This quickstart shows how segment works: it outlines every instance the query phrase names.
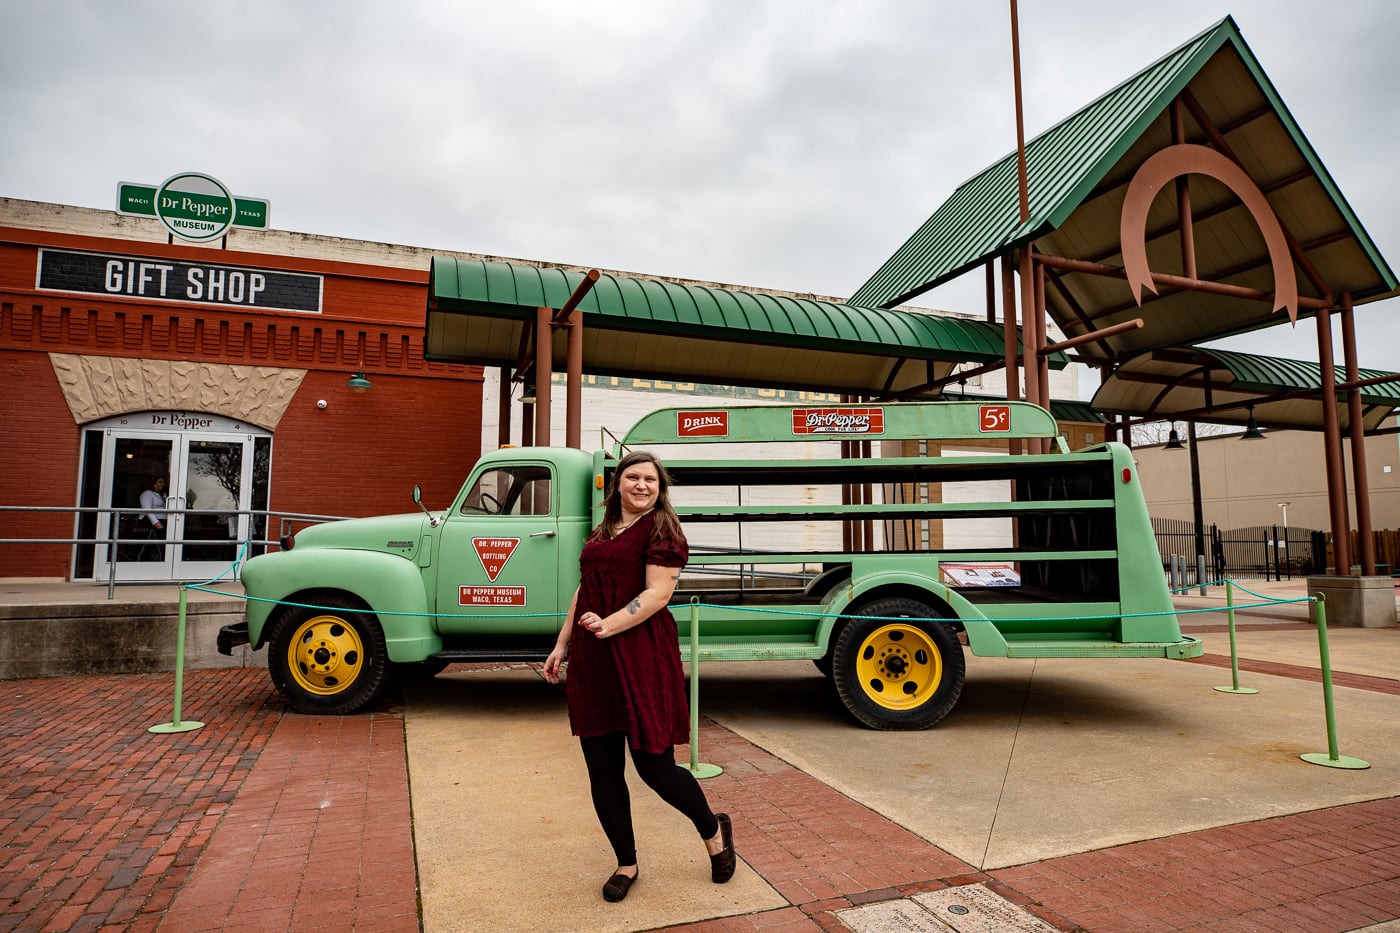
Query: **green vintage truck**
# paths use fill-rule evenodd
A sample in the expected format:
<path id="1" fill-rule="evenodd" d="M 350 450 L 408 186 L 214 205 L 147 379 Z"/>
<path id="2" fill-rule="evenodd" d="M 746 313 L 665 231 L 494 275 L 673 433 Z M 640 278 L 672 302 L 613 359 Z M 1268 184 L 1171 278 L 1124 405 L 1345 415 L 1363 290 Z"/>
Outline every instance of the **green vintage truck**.
<path id="1" fill-rule="evenodd" d="M 578 554 L 601 513 L 604 488 L 623 449 L 645 446 L 663 455 L 674 482 L 671 495 L 693 548 L 673 601 L 684 659 L 690 659 L 690 619 L 699 616 L 697 661 L 809 659 L 825 674 L 854 720 L 874 729 L 923 729 L 937 723 L 955 706 L 964 682 L 964 655 L 1015 657 L 1199 657 L 1203 645 L 1179 632 L 1131 452 L 1113 442 L 1070 453 L 1048 412 L 1027 403 L 959 401 L 848 405 L 661 409 L 646 416 L 609 449 L 505 448 L 481 456 L 448 509 L 314 525 L 243 567 L 248 620 L 220 631 L 219 651 L 243 644 L 269 648 L 270 677 L 292 708 L 308 713 L 347 714 L 367 706 L 395 674 L 434 674 L 453 661 L 542 661 L 549 653 L 578 580 Z M 941 455 L 962 439 L 1049 438 L 1057 450 L 1040 455 Z M 738 454 L 748 444 L 807 444 L 781 460 Z M 734 456 L 691 458 L 691 445 L 733 445 L 708 450 Z M 863 443 L 880 444 L 881 456 L 855 456 Z"/>

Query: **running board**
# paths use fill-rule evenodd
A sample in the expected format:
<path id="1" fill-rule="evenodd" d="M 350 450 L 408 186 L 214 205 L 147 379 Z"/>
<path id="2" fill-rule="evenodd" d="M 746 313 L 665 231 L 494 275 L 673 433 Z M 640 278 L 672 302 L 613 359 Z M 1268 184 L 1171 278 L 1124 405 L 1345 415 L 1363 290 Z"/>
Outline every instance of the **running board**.
<path id="1" fill-rule="evenodd" d="M 1012 658 L 1161 658 L 1181 659 L 1199 657 L 1203 652 L 1203 643 L 1196 638 L 1183 637 L 1182 641 L 1165 643 L 1064 640 L 1008 640 L 1006 656 Z"/>
<path id="2" fill-rule="evenodd" d="M 824 653 L 823 649 L 813 643 L 761 642 L 702 642 L 699 647 L 698 656 L 699 661 L 799 660 L 820 658 Z M 683 638 L 680 644 L 681 659 L 687 662 L 691 660 L 690 643 Z"/>
<path id="3" fill-rule="evenodd" d="M 548 652 L 542 653 L 538 650 L 526 648 L 496 648 L 459 649 L 445 649 L 429 656 L 425 661 L 451 663 L 512 662 L 542 662 L 548 658 Z"/>

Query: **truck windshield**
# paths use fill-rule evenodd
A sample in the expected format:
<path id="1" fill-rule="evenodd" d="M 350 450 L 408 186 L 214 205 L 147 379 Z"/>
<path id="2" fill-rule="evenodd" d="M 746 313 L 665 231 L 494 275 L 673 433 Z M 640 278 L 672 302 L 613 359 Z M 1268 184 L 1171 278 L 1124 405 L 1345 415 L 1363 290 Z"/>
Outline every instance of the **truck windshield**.
<path id="1" fill-rule="evenodd" d="M 460 510 L 464 514 L 476 513 L 512 515 L 548 515 L 551 511 L 551 475 L 548 467 L 540 465 L 513 465 L 487 470 L 482 474 L 467 493 Z"/>

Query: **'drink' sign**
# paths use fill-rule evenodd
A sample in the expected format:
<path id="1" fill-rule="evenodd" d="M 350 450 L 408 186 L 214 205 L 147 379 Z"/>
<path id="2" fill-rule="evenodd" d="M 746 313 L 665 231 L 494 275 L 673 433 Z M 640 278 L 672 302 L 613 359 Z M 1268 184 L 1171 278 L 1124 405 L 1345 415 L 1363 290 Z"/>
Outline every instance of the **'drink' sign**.
<path id="1" fill-rule="evenodd" d="M 158 187 L 124 182 L 118 185 L 118 213 L 141 216 L 156 216 L 171 233 L 183 239 L 198 242 L 212 240 L 224 235 L 231 226 L 267 229 L 268 201 L 246 198 L 235 198 L 222 183 L 210 176 L 199 173 L 187 172 L 170 177 Z"/>

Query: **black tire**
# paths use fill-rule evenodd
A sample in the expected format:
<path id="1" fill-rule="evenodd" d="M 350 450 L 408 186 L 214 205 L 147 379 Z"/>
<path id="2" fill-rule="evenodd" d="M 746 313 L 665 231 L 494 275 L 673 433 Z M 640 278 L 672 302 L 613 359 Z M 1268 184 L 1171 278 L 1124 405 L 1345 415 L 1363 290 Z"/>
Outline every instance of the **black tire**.
<path id="1" fill-rule="evenodd" d="M 357 712 L 374 701 L 387 683 L 389 666 L 383 632 L 374 616 L 343 594 L 314 594 L 303 601 L 323 608 L 288 607 L 278 618 L 268 638 L 270 678 L 294 710 L 312 715 L 342 715 Z"/>
<path id="2" fill-rule="evenodd" d="M 853 616 L 874 617 L 845 619 L 832 654 L 832 680 L 843 705 L 856 720 L 869 728 L 883 730 L 917 730 L 932 727 L 951 711 L 960 696 L 966 671 L 962 647 L 950 625 L 938 621 L 939 615 L 926 604 L 904 597 L 886 597 L 867 602 L 851 612 Z"/>
<path id="3" fill-rule="evenodd" d="M 821 673 L 829 679 L 832 677 L 833 669 L 833 660 L 832 653 L 828 652 L 827 654 L 820 658 L 813 659 L 813 663 Z"/>

